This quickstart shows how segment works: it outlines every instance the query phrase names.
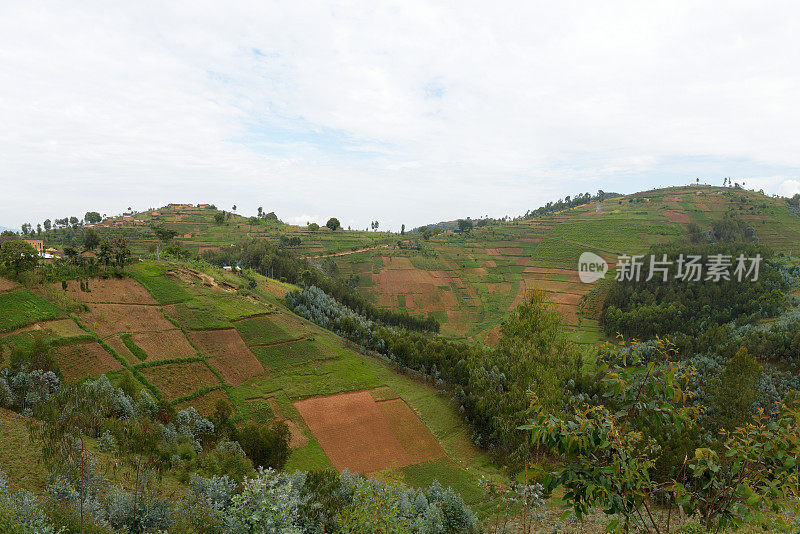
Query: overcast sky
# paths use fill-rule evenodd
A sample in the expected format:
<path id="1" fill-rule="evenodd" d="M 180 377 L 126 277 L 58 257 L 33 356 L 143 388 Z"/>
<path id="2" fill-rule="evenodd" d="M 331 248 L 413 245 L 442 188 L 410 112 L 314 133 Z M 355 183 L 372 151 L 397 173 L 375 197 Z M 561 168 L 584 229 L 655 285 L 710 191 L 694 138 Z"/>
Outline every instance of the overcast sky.
<path id="1" fill-rule="evenodd" d="M 132 207 L 138 211 L 172 202 L 206 202 L 252 214 L 260 205 L 288 222 L 303 223 L 338 216 L 344 225 L 363 228 L 376 219 L 392 230 L 458 217 L 517 215 L 562 196 L 599 189 L 624 192 L 701 180 L 719 185 L 726 176 L 771 193 L 800 193 L 800 6 L 792 2 L 583 2 L 378 2 L 192 2 L 6 2 L 0 3 L 0 225 L 12 227 L 94 210 L 110 214 Z"/>

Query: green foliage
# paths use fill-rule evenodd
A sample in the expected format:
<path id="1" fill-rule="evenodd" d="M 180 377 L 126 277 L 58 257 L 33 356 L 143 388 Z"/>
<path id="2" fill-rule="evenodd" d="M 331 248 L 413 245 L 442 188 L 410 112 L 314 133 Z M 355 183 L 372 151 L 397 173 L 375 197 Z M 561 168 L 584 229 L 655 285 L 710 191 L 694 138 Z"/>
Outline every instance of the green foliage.
<path id="1" fill-rule="evenodd" d="M 607 335 L 612 336 L 617 333 L 641 339 L 678 333 L 694 335 L 713 325 L 727 323 L 742 316 L 759 318 L 774 317 L 787 307 L 786 300 L 782 292 L 787 286 L 777 266 L 769 261 L 770 253 L 767 249 L 750 244 L 734 243 L 730 244 L 709 244 L 690 247 L 678 245 L 666 245 L 653 247 L 649 253 L 660 259 L 665 253 L 668 259 L 676 260 L 681 253 L 685 256 L 692 254 L 702 256 L 700 263 L 705 264 L 710 255 L 721 254 L 737 257 L 753 258 L 758 254 L 763 258 L 758 279 L 754 282 L 745 279 L 740 282 L 733 277 L 727 281 L 676 281 L 677 263 L 671 267 L 668 281 L 664 283 L 659 275 L 648 281 L 614 281 L 605 302 L 600 323 Z"/>
<path id="2" fill-rule="evenodd" d="M 35 248 L 25 241 L 20 239 L 3 242 L 0 246 L 0 265 L 13 272 L 17 279 L 22 272 L 34 269 L 38 263 L 39 257 L 38 253 Z"/>
<path id="3" fill-rule="evenodd" d="M 272 425 L 257 425 L 249 423 L 237 431 L 237 440 L 256 467 L 282 469 L 288 458 L 290 450 L 289 445 L 290 435 L 288 427 L 284 422 L 277 422 Z"/>
<path id="4" fill-rule="evenodd" d="M 710 428 L 717 432 L 723 429 L 731 430 L 744 425 L 751 419 L 754 405 L 758 395 L 755 387 L 761 374 L 761 366 L 755 357 L 748 352 L 746 348 L 742 347 L 736 353 L 728 362 L 723 372 L 712 381 L 708 397 L 710 412 Z"/>
<path id="5" fill-rule="evenodd" d="M 596 506 L 608 514 L 621 515 L 623 523 L 612 522 L 612 526 L 627 532 L 635 523 L 645 529 L 662 532 L 662 525 L 653 517 L 656 499 L 667 504 L 671 515 L 672 507 L 679 505 L 690 515 L 700 513 L 706 528 L 715 530 L 729 526 L 737 526 L 758 515 L 762 506 L 779 512 L 786 504 L 794 483 L 800 451 L 796 429 L 800 419 L 800 404 L 788 406 L 775 418 L 759 418 L 725 435 L 721 453 L 703 447 L 687 451 L 680 472 L 662 479 L 653 476 L 655 463 L 660 451 L 659 443 L 647 435 L 647 429 L 668 427 L 677 432 L 694 427 L 703 407 L 689 405 L 686 392 L 680 381 L 677 366 L 671 362 L 675 355 L 675 347 L 661 340 L 657 349 L 660 358 L 650 362 L 643 368 L 601 364 L 598 371 L 599 385 L 605 399 L 604 404 L 581 404 L 567 418 L 551 415 L 537 403 L 534 418 L 523 429 L 530 430 L 533 443 L 563 457 L 564 463 L 544 480 L 548 492 L 562 485 L 565 490 L 564 497 L 579 518 Z M 630 365 L 638 363 L 634 352 Z M 604 355 L 603 361 L 617 361 Z"/>
<path id="6" fill-rule="evenodd" d="M 341 227 L 339 220 L 336 218 L 332 217 L 327 221 L 326 226 L 333 231 L 334 231 Z"/>

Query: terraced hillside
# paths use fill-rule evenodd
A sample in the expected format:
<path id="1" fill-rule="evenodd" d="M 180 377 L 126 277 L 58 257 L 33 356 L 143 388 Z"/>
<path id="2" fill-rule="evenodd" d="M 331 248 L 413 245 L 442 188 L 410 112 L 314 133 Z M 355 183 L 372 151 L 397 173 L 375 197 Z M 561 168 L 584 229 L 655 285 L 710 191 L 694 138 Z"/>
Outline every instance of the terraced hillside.
<path id="1" fill-rule="evenodd" d="M 360 354 L 341 338 L 293 314 L 274 295 L 283 295 L 287 286 L 256 276 L 257 288 L 246 288 L 239 276 L 203 265 L 144 261 L 129 267 L 130 278 L 89 279 L 88 289 L 73 282 L 25 288 L 1 279 L 0 283 L 0 368 L 8 364 L 11 347 L 18 344 L 29 345 L 39 338 L 50 344 L 65 380 L 76 381 L 106 373 L 115 381 L 127 370 L 158 399 L 165 399 L 179 409 L 194 405 L 201 413 L 210 414 L 219 398 L 228 400 L 235 409 L 237 420 L 264 423 L 282 419 L 290 428 L 292 452 L 287 470 L 333 467 L 366 473 L 386 470 L 402 473 L 408 483 L 426 485 L 434 478 L 459 490 L 472 503 L 481 506 L 482 495 L 477 476 L 501 477 L 485 456 L 472 445 L 468 433 L 453 405 L 425 384 L 398 373 L 385 362 Z"/>
<path id="2" fill-rule="evenodd" d="M 335 232 L 324 226 L 314 230 L 307 227 L 284 224 L 276 220 L 243 216 L 227 212 L 222 223 L 214 218 L 221 212 L 211 207 L 201 207 L 189 205 L 171 205 L 165 207 L 144 212 L 107 219 L 93 227 L 102 237 L 112 239 L 125 238 L 134 254 L 142 255 L 157 246 L 158 240 L 151 227 L 162 225 L 177 232 L 176 241 L 189 250 L 196 253 L 228 246 L 248 238 L 266 238 L 276 242 L 283 236 L 299 238 L 301 243 L 291 246 L 298 254 L 312 256 L 349 252 L 392 241 L 393 235 L 386 232 L 374 232 L 340 229 Z M 44 233 L 46 246 L 58 247 L 68 244 L 70 229 L 63 229 Z"/>
<path id="3" fill-rule="evenodd" d="M 419 234 L 396 235 L 392 233 L 320 229 L 316 231 L 271 220 L 256 220 L 229 213 L 223 224 L 215 221 L 216 208 L 176 205 L 106 221 L 96 229 L 104 237 L 126 237 L 135 255 L 147 255 L 158 243 L 150 225 L 163 225 L 178 232 L 176 241 L 195 252 L 225 247 L 249 237 L 265 238 L 276 244 L 282 236 L 301 238 L 292 248 L 300 255 L 332 258 L 345 278 L 355 275 L 359 290 L 381 308 L 401 308 L 419 316 L 433 315 L 442 325 L 442 333 L 450 337 L 495 343 L 499 334 L 499 325 L 530 287 L 547 290 L 579 343 L 592 344 L 599 339 L 596 317 L 603 300 L 604 284 L 583 285 L 576 272 L 579 254 L 589 250 L 608 260 L 612 268 L 618 254 L 644 253 L 650 245 L 684 239 L 690 222 L 705 230 L 729 212 L 751 225 L 760 241 L 787 255 L 800 249 L 800 217 L 789 210 L 784 200 L 742 189 L 704 186 L 686 186 L 649 191 L 593 203 L 536 218 L 490 223 L 464 235 L 448 231 L 424 241 Z M 46 236 L 48 246 L 63 243 L 65 229 Z"/>
<path id="4" fill-rule="evenodd" d="M 373 250 L 335 257 L 344 275 L 358 274 L 360 290 L 381 307 L 402 308 L 417 314 L 433 314 L 442 324 L 442 333 L 454 337 L 496 342 L 501 320 L 512 310 L 528 288 L 537 287 L 547 291 L 580 342 L 591 343 L 599 339 L 596 317 L 603 298 L 603 283 L 588 285 L 580 282 L 577 275 L 578 258 L 583 251 L 591 251 L 606 259 L 613 268 L 618 254 L 641 254 L 652 244 L 685 239 L 688 223 L 695 223 L 705 230 L 726 213 L 732 213 L 753 227 L 761 243 L 787 254 L 800 250 L 800 217 L 789 211 L 784 201 L 741 189 L 701 186 L 689 186 L 644 192 L 593 203 L 534 219 L 486 225 L 466 234 L 448 232 L 433 237 L 418 250 L 396 247 Z"/>

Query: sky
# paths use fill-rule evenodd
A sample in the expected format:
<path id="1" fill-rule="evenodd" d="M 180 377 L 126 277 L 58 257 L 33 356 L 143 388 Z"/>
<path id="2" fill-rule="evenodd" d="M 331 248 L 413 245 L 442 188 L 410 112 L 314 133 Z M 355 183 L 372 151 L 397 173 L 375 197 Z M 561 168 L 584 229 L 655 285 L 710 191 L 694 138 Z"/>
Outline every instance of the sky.
<path id="1" fill-rule="evenodd" d="M 95 211 L 112 215 L 131 207 L 140 211 L 172 202 L 209 203 L 250 215 L 260 206 L 290 223 L 322 222 L 335 215 L 346 226 L 365 229 L 374 220 L 391 230 L 461 217 L 514 216 L 566 195 L 601 190 L 625 193 L 696 181 L 721 185 L 725 177 L 771 194 L 791 195 L 800 192 L 800 4 L 789 2 L 419 2 L 308 2 L 263 0 L 255 2 L 0 2 L 0 226 L 11 227 Z"/>

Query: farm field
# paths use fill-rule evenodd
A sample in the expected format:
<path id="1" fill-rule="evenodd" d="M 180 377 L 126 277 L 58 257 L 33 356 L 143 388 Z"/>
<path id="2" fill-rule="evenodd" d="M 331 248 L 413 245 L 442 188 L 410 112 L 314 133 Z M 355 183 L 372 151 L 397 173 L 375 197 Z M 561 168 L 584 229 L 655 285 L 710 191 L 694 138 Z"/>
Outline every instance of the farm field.
<path id="1" fill-rule="evenodd" d="M 446 231 L 424 242 L 418 234 L 408 233 L 401 243 L 419 243 L 419 250 L 398 246 L 397 234 L 343 229 L 335 232 L 323 227 L 316 231 L 272 220 L 258 221 L 232 213 L 220 225 L 213 220 L 217 209 L 185 205 L 173 205 L 103 222 L 96 230 L 104 236 L 127 238 L 135 254 L 145 254 L 157 244 L 149 225 L 162 224 L 178 232 L 177 241 L 192 251 L 215 250 L 251 238 L 265 238 L 274 243 L 282 236 L 300 238 L 301 244 L 293 248 L 298 255 L 334 260 L 344 278 L 353 277 L 360 291 L 379 307 L 404 309 L 414 315 L 435 317 L 442 325 L 441 333 L 452 338 L 492 344 L 497 342 L 501 322 L 530 288 L 539 287 L 549 294 L 580 344 L 597 337 L 590 321 L 596 320 L 598 307 L 585 305 L 591 288 L 574 279 L 578 256 L 585 251 L 594 252 L 614 265 L 617 255 L 643 253 L 652 244 L 680 240 L 691 222 L 705 229 L 726 213 L 733 213 L 752 226 L 761 242 L 787 254 L 800 243 L 800 218 L 789 211 L 783 201 L 742 189 L 705 186 L 685 186 L 647 191 L 593 203 L 536 218 L 491 222 L 464 235 Z M 158 265 L 140 263 L 131 273 L 161 305 L 175 305 L 168 315 L 196 330 L 232 327 L 235 320 L 254 314 L 245 301 L 235 301 L 238 309 L 227 308 L 217 293 L 234 291 L 237 285 L 211 284 L 208 276 L 189 267 L 175 268 L 164 277 Z M 280 298 L 292 287 L 272 281 L 259 286 L 260 292 Z M 58 245 L 57 234 L 45 236 L 48 244 Z M 187 285 L 204 293 L 186 291 Z M 216 302 L 212 307 L 206 301 L 212 297 Z"/>
<path id="2" fill-rule="evenodd" d="M 89 292 L 69 283 L 65 292 L 58 283 L 42 294 L 81 302 L 87 309 L 70 317 L 54 303 L 27 290 L 14 289 L 3 294 L 37 304 L 13 325 L 28 323 L 3 335 L 2 340 L 29 343 L 38 336 L 53 342 L 53 354 L 66 380 L 80 380 L 106 373 L 114 382 L 128 372 L 155 396 L 181 409 L 194 405 L 201 413 L 211 414 L 218 399 L 227 399 L 234 407 L 236 421 L 285 421 L 290 430 L 292 450 L 287 469 L 335 467 L 367 472 L 389 469 L 401 473 L 410 466 L 448 458 L 462 473 L 457 490 L 476 496 L 474 504 L 479 505 L 478 477 L 482 474 L 500 481 L 504 476 L 491 464 L 487 455 L 473 446 L 454 406 L 426 385 L 396 372 L 387 363 L 356 353 L 343 339 L 291 313 L 273 294 L 275 287 L 280 295 L 288 287 L 256 275 L 257 287 L 253 290 L 241 290 L 237 275 L 210 268 L 191 276 L 176 274 L 193 268 L 183 264 L 151 261 L 131 266 L 132 277 L 115 280 L 88 280 Z M 319 424 L 341 416 L 341 406 L 318 400 L 332 398 L 355 398 L 371 419 L 363 419 L 358 427 L 376 437 L 391 436 L 385 448 L 376 448 L 356 463 L 351 462 L 354 443 L 337 443 Z M 316 420 L 304 409 L 315 404 Z"/>
<path id="3" fill-rule="evenodd" d="M 707 186 L 686 186 L 650 191 L 605 200 L 537 218 L 491 223 L 466 234 L 448 232 L 420 241 L 421 249 L 379 248 L 334 258 L 345 277 L 354 276 L 360 291 L 380 307 L 406 309 L 410 314 L 434 316 L 441 323 L 443 335 L 492 345 L 498 341 L 500 323 L 531 288 L 543 289 L 560 312 L 576 342 L 588 345 L 600 339 L 596 321 L 600 309 L 592 292 L 595 286 L 581 283 L 577 277 L 578 258 L 583 251 L 591 251 L 604 258 L 611 268 L 610 277 L 619 254 L 642 254 L 652 245 L 682 239 L 690 222 L 707 230 L 713 222 L 732 212 L 753 227 L 761 243 L 788 254 L 800 244 L 800 217 L 789 212 L 784 202 L 749 191 Z"/>

